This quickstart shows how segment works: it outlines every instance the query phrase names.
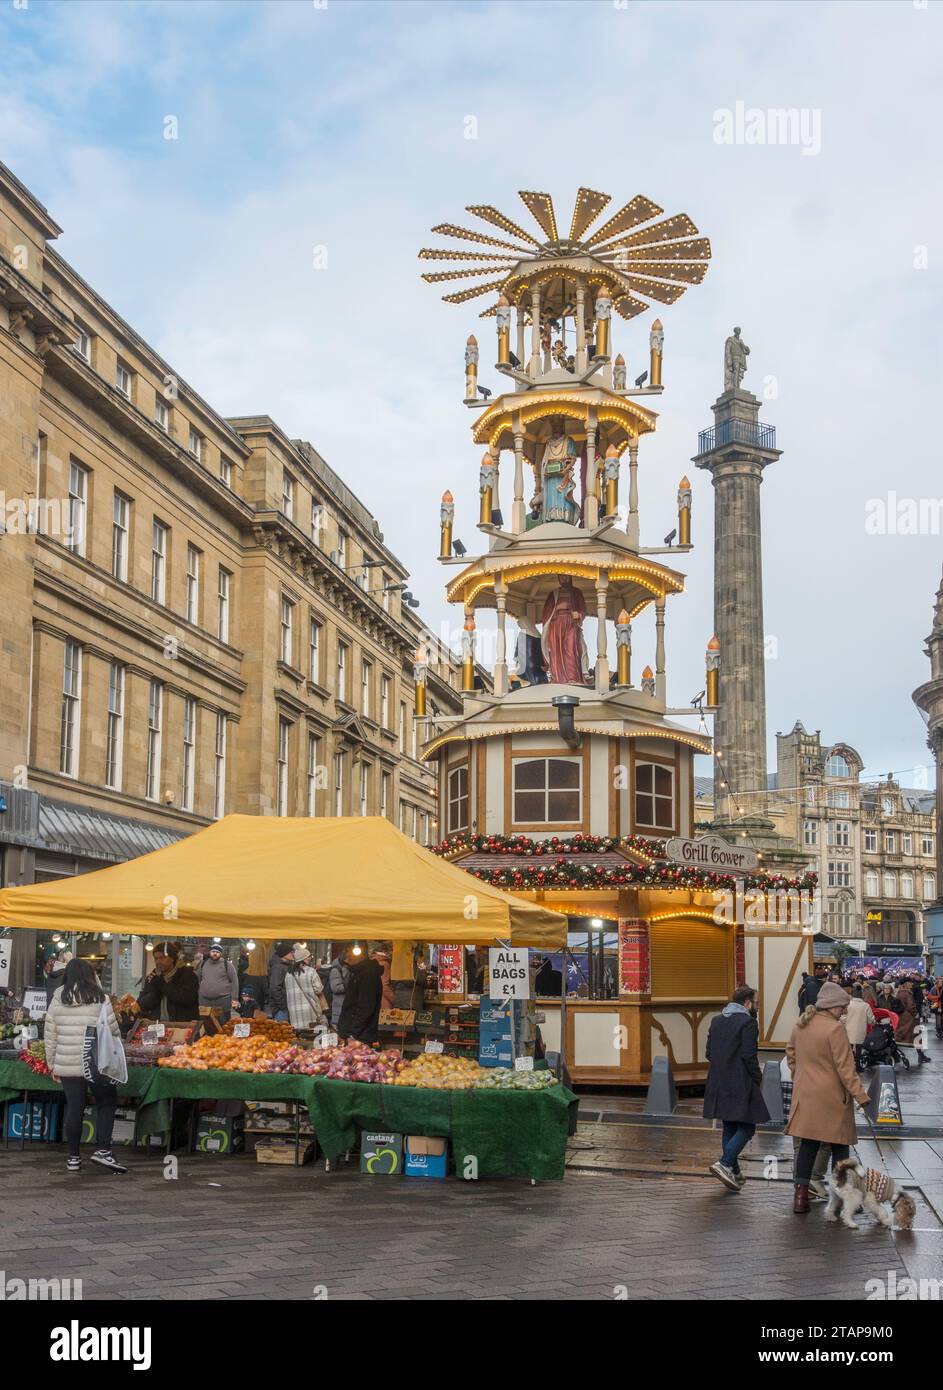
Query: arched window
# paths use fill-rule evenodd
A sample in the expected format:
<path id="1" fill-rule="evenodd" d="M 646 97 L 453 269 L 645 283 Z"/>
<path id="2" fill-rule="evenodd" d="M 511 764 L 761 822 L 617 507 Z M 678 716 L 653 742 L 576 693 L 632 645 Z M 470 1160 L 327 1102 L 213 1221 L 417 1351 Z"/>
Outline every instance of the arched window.
<path id="1" fill-rule="evenodd" d="M 879 875 L 877 870 L 870 869 L 866 871 L 865 880 L 865 892 L 867 897 L 876 898 L 879 894 Z"/>
<path id="2" fill-rule="evenodd" d="M 925 901 L 930 901 L 936 898 L 936 877 L 934 873 L 929 873 L 925 872 L 923 878 L 924 891 L 923 895 Z"/>
<path id="3" fill-rule="evenodd" d="M 897 878 L 895 873 L 891 872 L 885 872 L 883 878 L 883 891 L 885 897 L 897 897 Z"/>
<path id="4" fill-rule="evenodd" d="M 901 897 L 909 899 L 914 897 L 914 877 L 912 873 L 904 872 L 901 876 Z"/>
<path id="5" fill-rule="evenodd" d="M 851 773 L 849 765 L 846 759 L 840 754 L 833 753 L 829 757 L 826 764 L 826 771 L 827 775 L 835 777 L 849 777 Z"/>

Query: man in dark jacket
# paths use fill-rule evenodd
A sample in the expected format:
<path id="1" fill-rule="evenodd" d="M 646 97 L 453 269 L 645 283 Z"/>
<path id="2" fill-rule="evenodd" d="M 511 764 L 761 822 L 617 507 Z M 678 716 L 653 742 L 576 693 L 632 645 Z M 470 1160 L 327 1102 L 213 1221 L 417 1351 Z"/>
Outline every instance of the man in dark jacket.
<path id="1" fill-rule="evenodd" d="M 293 963 L 294 946 L 287 942 L 277 942 L 269 959 L 268 988 L 266 1011 L 273 1020 L 288 1021 L 289 1016 L 285 982 L 285 978 Z"/>
<path id="2" fill-rule="evenodd" d="M 178 964 L 179 948 L 175 942 L 155 944 L 153 951 L 155 969 L 146 980 L 137 1001 L 144 1017 L 164 1018 L 172 1022 L 185 1022 L 197 1019 L 199 1015 L 199 983 L 193 969 L 183 961 Z"/>
<path id="3" fill-rule="evenodd" d="M 799 1013 L 803 1012 L 807 1006 L 816 1002 L 818 994 L 823 982 L 821 978 L 815 975 L 810 975 L 803 973 L 803 983 L 799 991 L 798 1000 Z"/>
<path id="4" fill-rule="evenodd" d="M 758 1063 L 758 1027 L 755 1016 L 756 991 L 745 985 L 737 988 L 730 1002 L 710 1024 L 706 1047 L 706 1055 L 710 1065 L 705 1091 L 703 1113 L 706 1118 L 720 1118 L 723 1124 L 723 1148 L 721 1158 L 711 1166 L 709 1171 L 733 1191 L 739 1191 L 746 1181 L 739 1167 L 739 1154 L 754 1135 L 757 1125 L 771 1118 L 761 1092 L 762 1075 Z"/>
<path id="5" fill-rule="evenodd" d="M 378 1020 L 382 1004 L 383 984 L 383 973 L 380 964 L 366 955 L 362 949 L 352 946 L 345 953 L 346 963 L 351 969 L 338 1022 L 338 1033 L 342 1039 L 372 1044 L 379 1039 Z"/>

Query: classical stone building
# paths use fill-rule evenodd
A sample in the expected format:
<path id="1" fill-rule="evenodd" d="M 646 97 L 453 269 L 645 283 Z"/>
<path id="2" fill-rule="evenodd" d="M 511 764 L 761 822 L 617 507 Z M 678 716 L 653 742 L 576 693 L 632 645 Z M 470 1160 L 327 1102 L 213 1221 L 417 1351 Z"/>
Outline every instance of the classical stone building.
<path id="1" fill-rule="evenodd" d="M 378 522 L 309 443 L 290 439 L 266 415 L 224 420 L 51 247 L 60 229 L 27 189 L 0 165 L 0 591 L 4 599 L 0 623 L 0 883 L 16 883 L 82 871 L 144 852 L 233 811 L 286 815 L 383 814 L 426 843 L 438 836 L 434 773 L 419 761 L 413 713 L 415 649 L 426 649 L 435 705 L 443 716 L 460 708 L 461 664 L 427 632 L 404 594 L 408 571 L 385 544 Z"/>

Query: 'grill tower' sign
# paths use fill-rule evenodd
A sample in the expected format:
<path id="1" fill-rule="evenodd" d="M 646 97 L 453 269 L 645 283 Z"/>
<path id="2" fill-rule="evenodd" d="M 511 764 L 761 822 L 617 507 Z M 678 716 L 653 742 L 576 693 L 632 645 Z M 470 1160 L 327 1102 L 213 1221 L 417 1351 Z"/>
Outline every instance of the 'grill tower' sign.
<path id="1" fill-rule="evenodd" d="M 717 836 L 710 835 L 693 839 L 673 838 L 666 843 L 667 858 L 675 862 L 721 873 L 732 873 L 757 870 L 759 862 L 756 852 L 751 849 L 737 847 Z"/>

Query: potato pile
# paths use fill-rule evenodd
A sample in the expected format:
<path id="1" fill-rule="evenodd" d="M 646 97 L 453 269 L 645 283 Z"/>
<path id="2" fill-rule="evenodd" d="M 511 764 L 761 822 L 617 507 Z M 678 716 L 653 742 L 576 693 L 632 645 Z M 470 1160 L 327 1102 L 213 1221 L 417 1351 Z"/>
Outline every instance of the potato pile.
<path id="1" fill-rule="evenodd" d="M 471 1089 L 475 1087 L 483 1070 L 476 1061 L 468 1058 L 455 1058 L 440 1054 L 422 1054 L 408 1062 L 390 1084 L 398 1086 L 413 1086 L 434 1089 Z"/>

